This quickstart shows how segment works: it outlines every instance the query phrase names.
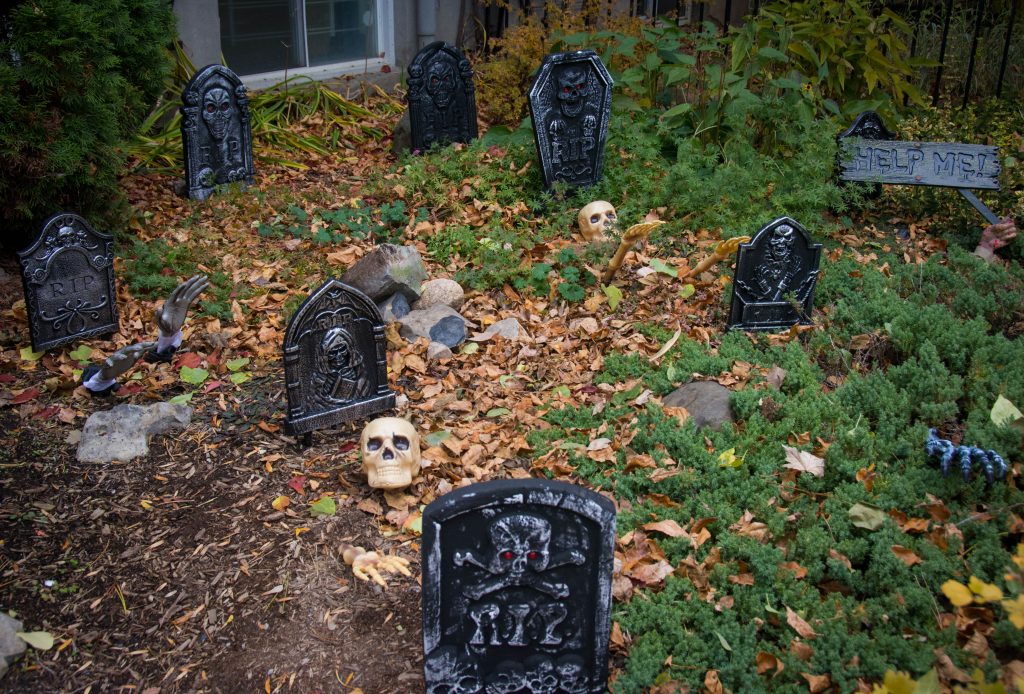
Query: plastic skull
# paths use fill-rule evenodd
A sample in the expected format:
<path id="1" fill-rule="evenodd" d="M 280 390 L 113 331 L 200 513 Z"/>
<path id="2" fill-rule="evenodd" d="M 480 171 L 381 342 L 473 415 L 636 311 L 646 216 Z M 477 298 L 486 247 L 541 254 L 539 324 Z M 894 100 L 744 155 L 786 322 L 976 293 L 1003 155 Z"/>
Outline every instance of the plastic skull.
<path id="1" fill-rule="evenodd" d="M 575 118 L 582 110 L 585 104 L 585 99 L 590 93 L 587 71 L 586 67 L 578 67 L 570 66 L 561 73 L 558 78 L 558 89 L 557 96 L 562 112 L 566 117 Z"/>
<path id="2" fill-rule="evenodd" d="M 204 94 L 202 116 L 213 138 L 218 141 L 223 140 L 234 112 L 232 105 L 230 92 L 220 87 L 213 87 Z"/>
<path id="3" fill-rule="evenodd" d="M 409 486 L 420 470 L 421 464 L 419 435 L 411 423 L 401 418 L 387 417 L 376 419 L 368 423 L 362 432 L 361 441 L 362 466 L 370 487 L 384 489 L 399 489 Z"/>
<path id="4" fill-rule="evenodd" d="M 550 659 L 542 656 L 533 656 L 526 659 L 525 666 L 527 668 L 525 685 L 531 693 L 540 694 L 555 694 L 559 689 L 559 678 L 555 666 Z"/>
<path id="5" fill-rule="evenodd" d="M 588 204 L 581 209 L 578 215 L 578 223 L 581 234 L 588 242 L 603 240 L 606 236 L 605 232 L 616 226 L 618 220 L 615 208 L 608 201 L 598 200 Z"/>

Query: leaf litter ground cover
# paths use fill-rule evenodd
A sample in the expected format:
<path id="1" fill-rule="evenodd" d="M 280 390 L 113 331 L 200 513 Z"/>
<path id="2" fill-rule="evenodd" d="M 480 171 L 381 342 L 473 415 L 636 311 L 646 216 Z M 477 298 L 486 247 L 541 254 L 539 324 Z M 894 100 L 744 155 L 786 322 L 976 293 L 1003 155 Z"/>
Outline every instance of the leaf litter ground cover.
<path id="1" fill-rule="evenodd" d="M 588 484 L 615 500 L 619 513 L 612 687 L 616 691 L 865 691 L 900 670 L 965 686 L 979 667 L 988 682 L 1024 675 L 1014 548 L 1023 540 L 1020 434 L 988 422 L 996 393 L 1021 404 L 1024 277 L 1019 268 L 989 268 L 892 214 L 834 229 L 827 241 L 815 328 L 768 336 L 723 335 L 729 282 L 728 261 L 685 282 L 678 271 L 714 249 L 718 231 L 686 228 L 686 212 L 633 201 L 637 218 L 651 211 L 674 227 L 632 253 L 611 288 L 586 283 L 602 261 L 570 238 L 571 205 L 530 199 L 536 179 L 527 150 L 477 145 L 470 170 L 453 164 L 464 148 L 397 169 L 381 143 L 367 143 L 347 156 L 310 158 L 308 170 L 264 167 L 256 187 L 198 204 L 174 197 L 172 177 L 136 175 L 123 182 L 140 217 L 119 243 L 121 334 L 39 357 L 30 352 L 15 265 L 5 258 L 0 402 L 3 427 L 0 586 L 27 629 L 50 632 L 56 645 L 29 655 L 4 680 L 10 691 L 418 691 L 423 688 L 418 580 L 387 573 L 388 590 L 354 579 L 339 552 L 348 543 L 402 556 L 418 569 L 418 515 L 423 504 L 468 481 L 540 475 Z M 447 362 L 430 362 L 423 342 L 410 345 L 389 329 L 389 374 L 400 407 L 425 436 L 425 474 L 407 491 L 386 494 L 368 489 L 358 471 L 358 425 L 314 433 L 313 447 L 300 450 L 281 432 L 285 403 L 280 347 L 288 317 L 309 291 L 349 266 L 384 238 L 417 244 L 432 277 L 456 275 L 474 287 L 463 310 L 477 333 Z M 185 347 L 171 364 L 139 365 L 115 402 L 186 401 L 197 410 L 185 433 L 154 439 L 150 456 L 125 464 L 85 465 L 74 459 L 76 433 L 89 413 L 110 406 L 73 389 L 78 368 L 152 332 L 152 313 L 167 289 L 196 271 L 210 274 L 215 285 L 185 325 Z M 987 489 L 981 479 L 943 478 L 922 453 L 927 421 L 948 438 L 980 436 L 1012 464 L 1010 480 Z M 660 398 L 694 373 L 729 387 L 738 424 L 718 432 L 696 432 L 682 408 L 662 408 Z M 481 336 L 487 325 L 515 317 L 526 333 L 518 340 Z M 620 150 L 609 164 L 610 174 L 636 157 Z M 394 222 L 396 201 L 404 202 L 405 224 Z"/>

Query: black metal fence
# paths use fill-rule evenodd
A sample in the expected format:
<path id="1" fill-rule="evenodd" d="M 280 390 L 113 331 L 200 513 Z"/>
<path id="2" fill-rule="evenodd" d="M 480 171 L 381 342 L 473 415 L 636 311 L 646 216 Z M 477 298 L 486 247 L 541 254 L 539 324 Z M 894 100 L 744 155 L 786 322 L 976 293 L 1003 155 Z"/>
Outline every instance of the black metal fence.
<path id="1" fill-rule="evenodd" d="M 909 54 L 930 58 L 938 63 L 937 67 L 921 69 L 916 84 L 924 94 L 931 94 L 932 105 L 938 105 L 944 96 L 959 100 L 961 108 L 966 106 L 972 97 L 1021 98 L 1024 94 L 1024 28 L 1017 26 L 1024 21 L 1023 0 L 876 0 L 871 6 L 879 12 L 888 7 L 900 15 L 913 27 Z M 742 23 L 747 13 L 757 15 L 767 3 L 758 0 L 631 0 L 628 11 L 631 15 L 649 17 L 651 21 L 664 21 L 666 16 L 685 17 L 690 22 L 700 24 L 712 17 L 727 33 L 731 24 Z M 483 21 L 493 36 L 500 36 L 510 19 L 507 5 L 497 6 L 488 3 L 482 7 Z M 519 0 L 515 12 L 524 15 L 544 11 L 545 0 Z M 562 0 L 558 5 L 564 7 L 580 5 L 580 0 Z"/>

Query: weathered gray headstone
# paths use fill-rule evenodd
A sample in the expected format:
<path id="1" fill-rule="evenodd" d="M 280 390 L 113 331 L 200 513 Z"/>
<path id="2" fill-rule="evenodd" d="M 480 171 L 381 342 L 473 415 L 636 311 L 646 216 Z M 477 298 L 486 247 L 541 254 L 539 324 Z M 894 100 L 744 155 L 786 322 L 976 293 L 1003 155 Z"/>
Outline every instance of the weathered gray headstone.
<path id="1" fill-rule="evenodd" d="M 191 199 L 206 200 L 219 185 L 235 182 L 253 184 L 255 172 L 253 160 L 251 122 L 246 88 L 236 74 L 225 66 L 214 64 L 205 67 L 193 75 L 182 93 L 181 126 L 185 160 L 187 192 Z"/>
<path id="2" fill-rule="evenodd" d="M 113 261 L 113 236 L 95 230 L 82 218 L 69 212 L 52 216 L 44 225 L 41 234 L 31 246 L 19 252 L 30 332 L 33 349 L 41 351 L 87 338 L 118 331 L 118 319 Z"/>
<path id="3" fill-rule="evenodd" d="M 599 694 L 607 691 L 608 650 L 611 622 L 611 582 L 614 559 L 615 513 L 612 502 L 595 492 L 563 482 L 533 479 L 494 481 L 471 485 L 446 494 L 428 505 L 423 514 L 423 604 L 424 664 L 427 692 L 478 692 Z"/>
<path id="4" fill-rule="evenodd" d="M 284 343 L 285 382 L 288 402 L 285 430 L 291 435 L 308 434 L 314 430 L 368 417 L 394 407 L 396 395 L 388 388 L 385 325 L 375 304 L 362 292 L 335 279 L 326 282 L 306 299 L 289 321 Z"/>
<path id="5" fill-rule="evenodd" d="M 121 404 L 109 410 L 95 412 L 86 420 L 77 451 L 77 458 L 80 462 L 103 463 L 115 461 L 127 461 L 149 454 L 149 440 L 151 436 L 185 428 L 191 423 L 192 409 L 185 405 L 162 402 L 147 406 Z"/>
<path id="6" fill-rule="evenodd" d="M 411 145 L 414 152 L 425 150 L 434 144 L 445 144 L 455 142 L 467 143 L 477 137 L 477 116 L 472 71 L 469 62 L 458 49 L 442 41 L 437 41 L 430 44 L 419 51 L 408 67 L 408 98 L 410 115 Z"/>
<path id="7" fill-rule="evenodd" d="M 602 176 L 605 143 L 611 108 L 613 80 L 597 54 L 592 49 L 548 55 L 544 59 L 529 93 L 529 100 L 536 144 L 546 187 L 551 189 L 558 180 L 574 187 L 589 186 L 598 182 Z"/>
<path id="8" fill-rule="evenodd" d="M 762 228 L 749 243 L 740 244 L 737 259 L 728 329 L 751 330 L 773 330 L 789 328 L 795 324 L 810 325 L 814 291 L 818 274 L 821 250 L 821 244 L 815 244 L 806 230 L 791 218 L 781 217 Z"/>

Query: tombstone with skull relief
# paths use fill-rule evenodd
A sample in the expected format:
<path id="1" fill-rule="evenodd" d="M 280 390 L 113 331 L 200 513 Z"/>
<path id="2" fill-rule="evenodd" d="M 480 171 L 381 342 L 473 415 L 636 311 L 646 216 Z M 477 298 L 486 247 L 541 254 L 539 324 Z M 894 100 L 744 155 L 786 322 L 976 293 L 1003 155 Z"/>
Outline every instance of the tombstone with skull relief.
<path id="1" fill-rule="evenodd" d="M 607 239 L 607 233 L 618 226 L 618 220 L 615 208 L 608 201 L 598 200 L 588 204 L 581 209 L 577 219 L 580 232 L 584 239 L 589 242 L 601 241 Z"/>
<path id="2" fill-rule="evenodd" d="M 190 198 L 202 200 L 208 198 L 219 185 L 235 182 L 250 184 L 254 182 L 251 124 L 246 88 L 236 74 L 224 66 L 215 64 L 207 66 L 193 75 L 182 93 L 182 121 L 181 126 L 185 159 L 187 192 Z"/>
<path id="3" fill-rule="evenodd" d="M 770 330 L 787 329 L 796 324 L 811 325 L 811 316 L 822 245 L 814 243 L 806 230 L 791 218 L 781 217 L 762 228 L 749 243 L 740 244 L 737 257 L 728 329 L 753 330 Z"/>
<path id="4" fill-rule="evenodd" d="M 432 502 L 423 513 L 423 560 L 424 668 L 428 694 L 459 693 L 567 692 L 571 694 L 595 694 L 606 691 L 608 641 L 610 632 L 611 580 L 615 534 L 615 514 L 613 504 L 597 493 L 563 482 L 531 479 L 494 481 L 466 486 Z"/>
<path id="5" fill-rule="evenodd" d="M 395 394 L 388 388 L 385 326 L 376 305 L 362 292 L 335 279 L 330 279 L 308 297 L 300 306 L 290 320 L 285 334 L 284 349 L 285 384 L 288 402 L 285 430 L 292 435 L 304 435 L 308 444 L 311 431 L 371 416 L 394 407 Z"/>
<path id="6" fill-rule="evenodd" d="M 72 213 L 60 213 L 47 220 L 40 234 L 31 246 L 19 252 L 31 340 L 34 350 L 41 351 L 94 336 L 118 331 L 118 321 L 114 268 L 113 237 L 109 234 L 95 230 L 82 218 Z"/>
<path id="7" fill-rule="evenodd" d="M 407 420 L 395 417 L 385 417 L 373 420 L 364 427 L 360 443 L 363 472 L 367 475 L 368 485 L 373 488 L 386 489 L 399 489 L 408 487 L 421 470 L 421 460 L 419 435 L 414 426 Z"/>
<path id="8" fill-rule="evenodd" d="M 411 144 L 413 151 L 424 151 L 432 145 L 456 142 L 468 143 L 477 137 L 477 117 L 472 70 L 469 62 L 458 49 L 442 41 L 437 41 L 430 44 L 419 51 L 408 67 L 408 98 L 410 114 Z"/>
<path id="9" fill-rule="evenodd" d="M 613 80 L 597 54 L 591 50 L 546 55 L 529 92 L 529 101 L 537 147 L 546 187 L 550 189 L 559 181 L 574 187 L 594 185 L 602 176 L 605 143 L 611 106 Z"/>

